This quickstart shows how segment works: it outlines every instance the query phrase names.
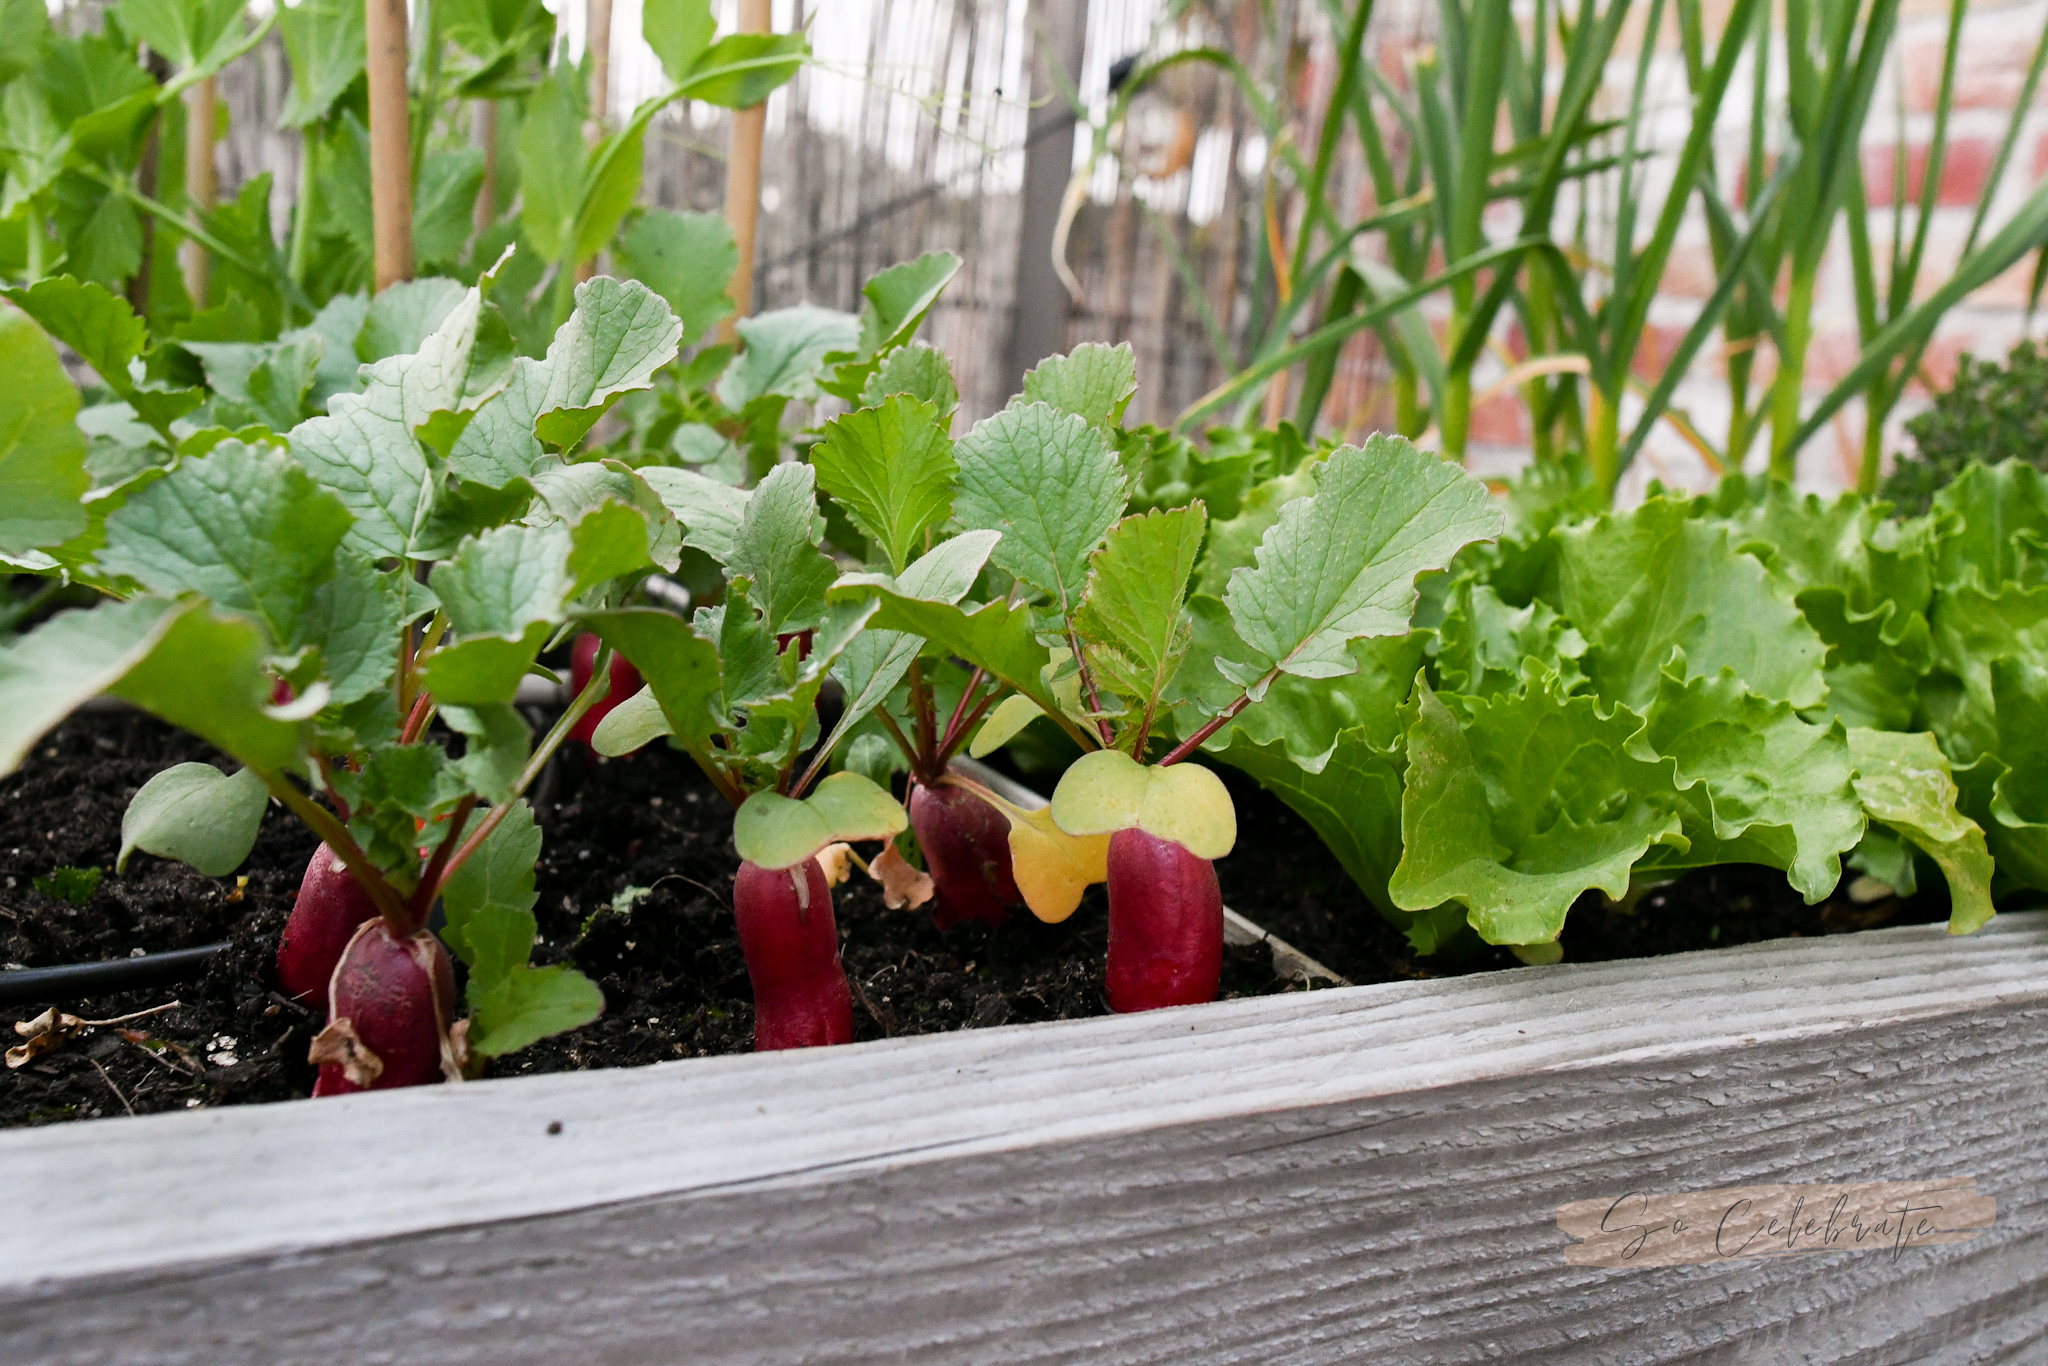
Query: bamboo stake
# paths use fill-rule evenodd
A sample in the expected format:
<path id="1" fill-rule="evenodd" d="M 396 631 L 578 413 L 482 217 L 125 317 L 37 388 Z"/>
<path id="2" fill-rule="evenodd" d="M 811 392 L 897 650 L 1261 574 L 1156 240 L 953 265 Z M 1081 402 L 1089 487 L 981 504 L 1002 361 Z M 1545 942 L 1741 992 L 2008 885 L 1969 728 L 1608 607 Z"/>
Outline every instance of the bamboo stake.
<path id="1" fill-rule="evenodd" d="M 586 0 L 587 49 L 591 63 L 589 86 L 592 143 L 600 137 L 609 112 L 609 58 L 612 12 L 611 0 Z"/>
<path id="2" fill-rule="evenodd" d="M 185 191 L 190 215 L 195 219 L 215 208 L 219 197 L 215 151 L 217 89 L 215 78 L 208 77 L 192 85 L 186 93 Z M 196 310 L 207 307 L 210 288 L 210 258 L 204 246 L 189 239 L 180 245 L 179 256 L 186 289 Z"/>
<path id="3" fill-rule="evenodd" d="M 365 0 L 369 98 L 371 180 L 375 253 L 375 289 L 379 293 L 392 284 L 410 279 L 414 272 L 412 182 L 407 74 L 408 38 L 405 0 Z"/>
<path id="4" fill-rule="evenodd" d="M 127 297 L 137 315 L 147 316 L 152 285 L 155 248 L 155 224 L 153 216 L 144 213 L 140 217 L 141 239 L 140 263 L 135 274 L 128 282 Z M 140 193 L 151 198 L 158 197 L 160 150 L 163 118 L 161 113 L 150 122 L 136 170 L 136 186 Z M 169 78 L 169 63 L 158 53 L 145 49 L 145 64 L 153 80 L 160 86 Z"/>
<path id="5" fill-rule="evenodd" d="M 727 291 L 737 309 L 719 324 L 720 341 L 730 343 L 737 341 L 736 322 L 751 313 L 756 229 L 759 209 L 761 156 L 766 111 L 764 104 L 733 112 L 728 163 L 726 214 L 738 251 L 738 266 Z M 740 0 L 738 32 L 767 33 L 771 28 L 771 0 Z"/>
<path id="6" fill-rule="evenodd" d="M 593 149 L 602 141 L 609 110 L 609 51 L 611 44 L 612 0 L 586 0 L 586 52 L 590 60 L 589 95 L 589 119 L 586 125 L 586 140 Z M 576 277 L 579 283 L 590 280 L 596 273 L 597 259 L 593 257 L 577 262 Z"/>
<path id="7" fill-rule="evenodd" d="M 474 232 L 481 235 L 495 223 L 497 207 L 498 110 L 495 98 L 477 101 L 475 133 L 484 155 L 483 175 L 473 213 Z"/>

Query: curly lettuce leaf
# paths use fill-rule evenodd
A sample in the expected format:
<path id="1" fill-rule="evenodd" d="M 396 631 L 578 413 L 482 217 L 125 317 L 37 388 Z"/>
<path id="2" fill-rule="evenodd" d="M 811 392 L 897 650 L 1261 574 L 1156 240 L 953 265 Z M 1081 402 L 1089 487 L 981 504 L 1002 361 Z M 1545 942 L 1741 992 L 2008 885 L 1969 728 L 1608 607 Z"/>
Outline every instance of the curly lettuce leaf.
<path id="1" fill-rule="evenodd" d="M 1850 781 L 1853 773 L 1846 732 L 1838 721 L 1818 726 L 1801 719 L 1789 704 L 1759 698 L 1726 670 L 1712 677 L 1684 676 L 1682 661 L 1665 675 L 1635 750 L 1642 758 L 1665 757 L 1675 762 L 1674 784 L 1686 792 L 1685 833 L 1692 847 L 1683 854 L 1660 848 L 1644 862 L 1652 868 L 1696 867 L 1728 862 L 1759 863 L 1786 871 L 1792 884 L 1811 905 L 1833 893 L 1841 878 L 1841 855 L 1856 847 L 1865 831 L 1865 814 Z"/>
<path id="2" fill-rule="evenodd" d="M 1690 516 L 1686 503 L 1653 498 L 1631 512 L 1609 514 L 1553 532 L 1558 544 L 1558 584 L 1554 603 L 1588 643 L 1587 672 L 1601 696 L 1640 711 L 1655 699 L 1674 646 L 1683 650 L 1691 674 L 1709 676 L 1727 668 L 1759 696 L 1805 709 L 1821 704 L 1827 693 L 1822 667 L 1827 648 L 1793 602 L 1790 588 L 1775 580 L 1759 560 L 1736 550 L 1729 528 Z"/>
<path id="3" fill-rule="evenodd" d="M 1597 698 L 1566 695 L 1554 675 L 1535 675 L 1522 689 L 1498 698 L 1447 699 L 1419 683 L 1407 726 L 1408 767 L 1402 807 L 1403 853 L 1388 886 L 1396 907 L 1420 914 L 1457 901 L 1465 906 L 1469 922 L 1489 944 L 1534 945 L 1554 941 L 1574 900 L 1590 889 L 1618 899 L 1628 890 L 1631 869 L 1655 846 L 1687 847 L 1669 760 L 1652 762 L 1636 757 L 1630 742 L 1643 725 L 1640 716 L 1621 705 L 1604 712 Z"/>
<path id="4" fill-rule="evenodd" d="M 1987 923 L 1993 914 L 1990 887 L 1994 866 L 1984 830 L 1958 810 L 1959 793 L 1949 763 L 1930 733 L 1889 732 L 1858 728 L 1847 732 L 1850 755 L 1855 768 L 1854 788 L 1869 817 L 1930 857 L 1944 874 L 1951 896 L 1950 932 L 1969 933 Z"/>

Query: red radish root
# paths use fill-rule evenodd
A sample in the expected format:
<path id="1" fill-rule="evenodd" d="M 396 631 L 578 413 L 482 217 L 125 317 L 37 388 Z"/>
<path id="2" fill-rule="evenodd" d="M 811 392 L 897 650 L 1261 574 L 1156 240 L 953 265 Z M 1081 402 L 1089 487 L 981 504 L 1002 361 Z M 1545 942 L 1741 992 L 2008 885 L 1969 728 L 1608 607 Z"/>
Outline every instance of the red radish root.
<path id="1" fill-rule="evenodd" d="M 363 924 L 349 942 L 333 974 L 329 996 L 329 1024 L 314 1041 L 310 1058 L 321 1065 L 314 1096 L 429 1084 L 459 1073 L 447 1033 L 454 992 L 452 965 L 440 940 L 424 929 L 401 939 L 379 917 Z"/>
<path id="2" fill-rule="evenodd" d="M 815 858 L 807 858 L 791 868 L 769 870 L 743 860 L 735 881 L 734 902 L 739 934 L 753 989 L 756 1010 L 755 1043 L 756 1052 L 847 1043 L 852 1040 L 852 996 L 840 960 L 837 932 L 829 885 Z"/>
<path id="3" fill-rule="evenodd" d="M 361 924 L 379 913 L 373 901 L 339 857 L 323 842 L 310 859 L 292 911 L 280 938 L 277 960 L 277 976 L 286 995 L 308 1004 L 324 1000 L 337 963 Z"/>
<path id="4" fill-rule="evenodd" d="M 1107 990 L 1112 1009 L 1120 1013 L 1214 1001 L 1220 985 L 1223 930 L 1222 901 L 1213 863 L 1192 853 L 1183 846 L 1134 827 L 1117 831 L 1111 838 L 1107 857 L 1109 914 Z"/>
<path id="5" fill-rule="evenodd" d="M 935 788 L 913 783 L 908 816 L 936 888 L 933 904 L 934 922 L 941 930 L 969 920 L 999 926 L 1007 921 L 1010 907 L 1023 902 L 1014 878 L 1009 840 L 1010 822 L 1004 814 L 966 789 L 946 784 Z"/>
<path id="6" fill-rule="evenodd" d="M 595 731 L 606 715 L 638 692 L 643 684 L 638 669 L 621 654 L 614 651 L 609 664 L 607 693 L 588 709 L 570 730 L 569 739 L 589 746 Z M 600 641 L 595 634 L 585 633 L 578 637 L 572 653 L 571 697 L 579 695 L 592 678 Z"/>

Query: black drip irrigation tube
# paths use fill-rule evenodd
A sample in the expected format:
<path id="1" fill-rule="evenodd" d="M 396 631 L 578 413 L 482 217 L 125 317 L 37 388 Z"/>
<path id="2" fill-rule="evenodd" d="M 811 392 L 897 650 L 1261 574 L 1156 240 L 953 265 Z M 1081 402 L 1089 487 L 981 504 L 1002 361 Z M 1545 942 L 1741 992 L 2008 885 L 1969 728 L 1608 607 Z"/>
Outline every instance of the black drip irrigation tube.
<path id="1" fill-rule="evenodd" d="M 106 961 L 0 971 L 0 1008 L 63 999 L 75 1000 L 190 981 L 203 976 L 214 955 L 230 945 L 225 941 L 197 947 Z M 515 704 L 530 712 L 529 722 L 538 722 L 540 713 L 563 706 L 568 699 L 565 687 L 536 677 L 523 678 Z M 687 588 L 656 576 L 647 582 L 647 592 L 658 604 L 679 615 L 691 604 Z M 537 807 L 548 804 L 559 779 L 560 749 L 547 762 L 530 799 Z M 103 696 L 90 699 L 80 711 L 126 710 L 132 705 L 118 698 Z M 444 922 L 437 902 L 429 927 L 438 930 Z"/>
<path id="2" fill-rule="evenodd" d="M 230 945 L 225 941 L 191 948 L 98 962 L 75 963 L 49 967 L 0 970 L 0 1008 L 43 1002 L 89 999 L 119 992 L 173 985 L 202 978 L 214 956 Z M 560 689 L 551 683 L 540 687 L 522 689 L 521 702 L 530 713 L 561 705 Z M 547 801 L 557 782 L 558 750 L 545 767 L 532 795 L 536 805 Z M 112 698 L 102 707 L 82 708 L 113 710 L 127 705 Z M 434 920 L 441 919 L 437 902 Z"/>
<path id="3" fill-rule="evenodd" d="M 119 992 L 171 985 L 202 977 L 214 955 L 229 946 L 225 941 L 202 946 L 123 959 L 39 968 L 26 968 L 0 972 L 0 1006 L 13 1006 L 44 1001 L 87 999 Z"/>

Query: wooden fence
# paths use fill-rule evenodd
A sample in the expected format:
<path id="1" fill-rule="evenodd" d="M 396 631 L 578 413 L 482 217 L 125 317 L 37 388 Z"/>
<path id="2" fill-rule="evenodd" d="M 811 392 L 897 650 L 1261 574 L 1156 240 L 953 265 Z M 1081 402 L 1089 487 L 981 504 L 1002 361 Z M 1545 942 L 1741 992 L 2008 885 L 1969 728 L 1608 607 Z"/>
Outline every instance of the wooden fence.
<path id="1" fill-rule="evenodd" d="M 1045 59 L 1077 73 L 1082 103 L 1099 114 L 1118 57 L 1209 43 L 1228 49 L 1282 98 L 1296 146 L 1312 146 L 1336 63 L 1325 7 L 1316 0 L 1197 0 L 1164 26 L 1158 0 L 776 0 L 776 26 L 808 23 L 820 60 L 771 100 L 755 296 L 763 308 L 805 300 L 852 309 L 868 273 L 929 249 L 958 251 L 967 267 L 934 317 L 930 337 L 955 355 L 966 423 L 1001 406 L 1036 356 L 1088 338 L 1132 343 L 1142 381 L 1132 420 L 1165 422 L 1224 375 L 1273 307 L 1273 285 L 1259 268 L 1268 221 L 1263 172 L 1272 150 L 1241 96 L 1207 67 L 1180 67 L 1137 105 L 1114 158 L 1098 166 L 1067 246 L 1078 297 L 1057 288 L 1048 265 L 1051 223 L 1076 154 Z M 1932 240 L 1933 278 L 1960 241 L 2048 0 L 1985 0 L 1969 7 L 1953 139 Z M 220 154 L 224 191 L 266 169 L 275 175 L 279 224 L 299 179 L 297 137 L 274 128 L 289 77 L 275 38 L 222 78 L 232 123 Z M 1923 158 L 1946 5 L 1909 0 L 1862 153 L 1871 185 L 1890 181 L 1894 139 Z M 643 199 L 656 206 L 714 208 L 722 203 L 727 114 L 701 106 L 662 117 L 650 136 Z M 2032 262 L 2024 262 L 1956 309 L 1934 342 L 1925 368 L 1930 382 L 1944 383 L 1961 351 L 1998 354 L 2034 326 L 2023 308 Z M 1651 378 L 1713 287 L 1704 225 L 1696 213 L 1682 232 L 1637 365 Z M 1808 377 L 1810 394 L 1844 374 L 1858 353 L 1844 240 L 1822 277 Z M 1323 420 L 1353 434 L 1387 423 L 1391 414 L 1377 343 L 1367 334 L 1346 346 Z M 1378 0 L 1369 39 L 1373 60 L 1397 82 L 1408 57 L 1433 39 L 1433 6 L 1421 0 Z M 1474 410 L 1472 466 L 1488 474 L 1513 466 L 1525 453 L 1528 421 L 1511 389 Z M 1802 456 L 1801 481 L 1813 488 L 1841 487 L 1861 450 L 1860 407 L 1854 402 Z M 622 105 L 651 91 L 634 0 L 614 0 L 614 96 Z M 1728 404 L 1719 353 L 1710 345 L 1679 388 L 1675 404 L 1713 432 Z M 1699 485 L 1710 473 L 1675 430 L 1660 427 L 1633 478 Z M 2031 114 L 1993 222 L 2048 169 L 2048 110 Z M 1656 43 L 1660 90 L 1682 105 L 1675 26 L 1627 41 L 1609 83 L 1625 88 L 1639 42 Z M 1336 198 L 1364 213 L 1370 193 L 1348 140 L 1335 168 Z M 1748 138 L 1742 115 L 1731 113 L 1716 140 L 1731 172 Z M 1301 207 L 1283 185 L 1271 208 L 1282 237 L 1291 241 Z M 1501 356 L 1483 359 L 1475 390 L 1497 378 L 1515 341 L 1503 325 Z M 1925 399 L 1920 393 L 1895 412 L 1888 448 L 1900 446 L 1899 423 Z M 578 40 L 580 5 L 564 0 L 564 33 Z M 89 23 L 100 0 L 83 0 L 70 22 Z"/>

